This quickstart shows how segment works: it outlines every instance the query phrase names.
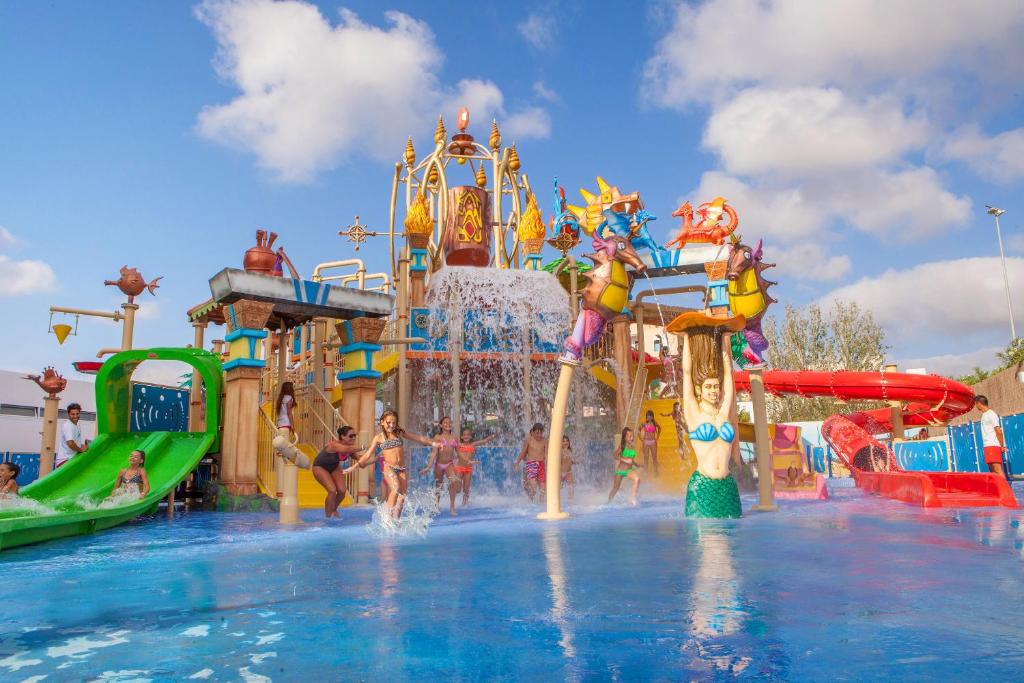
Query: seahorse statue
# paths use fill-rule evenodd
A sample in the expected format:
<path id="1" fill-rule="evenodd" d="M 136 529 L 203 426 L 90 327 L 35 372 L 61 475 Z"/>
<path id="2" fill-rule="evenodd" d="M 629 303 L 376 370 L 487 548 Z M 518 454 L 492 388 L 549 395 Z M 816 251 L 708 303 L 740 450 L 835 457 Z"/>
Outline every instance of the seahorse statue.
<path id="1" fill-rule="evenodd" d="M 584 350 L 599 339 L 607 322 L 621 314 L 628 305 L 631 282 L 625 267 L 627 263 L 641 273 L 646 267 L 633 247 L 629 237 L 612 236 L 605 238 L 600 236 L 600 231 L 594 231 L 592 236 L 595 253 L 585 255 L 595 263 L 595 269 L 585 274 L 589 281 L 582 294 L 583 303 L 572 334 L 566 339 L 564 359 L 578 362 Z M 604 213 L 615 213 L 609 210 Z"/>
<path id="2" fill-rule="evenodd" d="M 730 253 L 727 264 L 728 293 L 731 311 L 735 314 L 745 316 L 747 322 L 741 333 L 733 336 L 733 356 L 740 367 L 764 364 L 763 354 L 769 345 L 762 331 L 761 322 L 768 307 L 776 302 L 768 292 L 768 288 L 777 283 L 766 280 L 762 275 L 763 271 L 776 266 L 763 262 L 762 240 L 753 248 L 738 241 L 730 245 Z"/>

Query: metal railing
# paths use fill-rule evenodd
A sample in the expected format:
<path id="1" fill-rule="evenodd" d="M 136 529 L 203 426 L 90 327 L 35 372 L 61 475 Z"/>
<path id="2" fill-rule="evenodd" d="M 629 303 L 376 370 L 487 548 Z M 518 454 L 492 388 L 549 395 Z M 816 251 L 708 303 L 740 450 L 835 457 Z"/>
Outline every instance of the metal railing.
<path id="1" fill-rule="evenodd" d="M 258 426 L 257 457 L 257 483 L 261 491 L 266 495 L 273 497 L 278 495 L 276 458 L 272 443 L 273 439 L 277 432 L 276 427 L 266 408 L 259 409 Z"/>

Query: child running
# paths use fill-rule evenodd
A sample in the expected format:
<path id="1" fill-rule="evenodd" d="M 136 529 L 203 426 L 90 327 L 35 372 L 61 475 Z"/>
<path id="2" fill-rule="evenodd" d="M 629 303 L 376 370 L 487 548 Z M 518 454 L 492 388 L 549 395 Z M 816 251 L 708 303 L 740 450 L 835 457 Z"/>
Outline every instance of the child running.
<path id="1" fill-rule="evenodd" d="M 311 469 L 314 478 L 327 492 L 324 504 L 325 518 L 340 518 L 338 510 L 346 495 L 346 483 L 343 469 L 340 464 L 357 453 L 361 450 L 355 443 L 358 434 L 351 426 L 342 426 L 337 431 L 337 440 L 330 440 L 314 459 Z"/>
<path id="2" fill-rule="evenodd" d="M 561 483 L 568 486 L 568 501 L 572 503 L 574 495 L 574 477 L 572 467 L 579 462 L 574 460 L 572 450 L 570 438 L 567 436 L 563 436 L 562 444 L 561 467 L 562 474 L 561 477 Z"/>
<path id="3" fill-rule="evenodd" d="M 633 483 L 633 489 L 630 504 L 634 506 L 638 504 L 637 495 L 640 483 L 640 477 L 637 471 L 641 467 L 636 461 L 636 454 L 634 446 L 634 436 L 632 428 L 624 427 L 621 433 L 619 449 L 615 454 L 616 468 L 614 475 L 613 486 L 608 498 L 608 504 L 612 501 L 619 490 L 624 478 L 629 478 Z"/>
<path id="4" fill-rule="evenodd" d="M 473 473 L 473 465 L 478 462 L 475 458 L 476 448 L 492 441 L 496 438 L 498 434 L 493 434 L 482 439 L 474 441 L 472 429 L 463 428 L 460 437 L 461 441 L 458 447 L 457 460 L 454 468 L 455 474 L 461 478 L 462 492 L 462 507 L 468 506 Z"/>
<path id="5" fill-rule="evenodd" d="M 544 430 L 542 423 L 535 423 L 532 427 L 514 464 L 514 471 L 518 471 L 520 462 L 525 462 L 524 469 L 524 490 L 533 502 L 540 488 L 542 499 L 545 494 L 544 488 L 545 480 L 545 461 L 547 454 L 547 444 L 543 434 Z"/>
<path id="6" fill-rule="evenodd" d="M 145 452 L 141 450 L 133 450 L 129 457 L 129 467 L 120 471 L 109 498 L 119 494 L 131 495 L 141 499 L 148 495 L 150 487 L 144 465 L 145 461 Z"/>
<path id="7" fill-rule="evenodd" d="M 458 443 L 452 432 L 452 421 L 450 417 L 446 416 L 439 421 L 440 432 L 434 437 L 438 445 L 433 449 L 426 465 L 420 472 L 421 476 L 434 469 L 435 503 L 439 508 L 442 485 L 447 479 L 450 502 L 450 514 L 456 517 L 456 498 L 462 487 L 462 479 L 456 472 L 457 449 Z"/>
<path id="8" fill-rule="evenodd" d="M 18 495 L 19 486 L 16 480 L 20 473 L 20 466 L 14 463 L 6 462 L 0 464 L 0 498 L 14 497 Z"/>
<path id="9" fill-rule="evenodd" d="M 653 463 L 654 476 L 658 476 L 657 447 L 657 442 L 661 432 L 661 428 L 655 419 L 653 411 L 648 410 L 645 417 L 645 421 L 642 427 L 643 434 L 642 438 L 644 459 L 644 465 L 647 466 Z"/>
<path id="10" fill-rule="evenodd" d="M 352 465 L 343 470 L 347 474 L 372 462 L 377 454 L 383 457 L 383 475 L 388 484 L 387 507 L 392 520 L 397 521 L 401 515 L 408 487 L 408 472 L 405 462 L 404 443 L 406 439 L 434 448 L 441 445 L 423 436 L 407 432 L 398 425 L 397 413 L 390 409 L 384 411 L 379 420 L 381 431 L 372 440 L 363 456 Z"/>

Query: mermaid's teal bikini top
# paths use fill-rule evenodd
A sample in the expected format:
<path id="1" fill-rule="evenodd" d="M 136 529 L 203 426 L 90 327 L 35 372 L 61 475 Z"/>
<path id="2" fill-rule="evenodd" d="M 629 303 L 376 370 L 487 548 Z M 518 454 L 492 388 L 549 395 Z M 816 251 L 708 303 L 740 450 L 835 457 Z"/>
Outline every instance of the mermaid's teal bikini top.
<path id="1" fill-rule="evenodd" d="M 720 437 L 725 442 L 730 443 L 735 439 L 735 431 L 730 422 L 724 422 L 720 429 L 715 427 L 711 422 L 706 422 L 701 424 L 694 430 L 689 433 L 689 439 L 704 442 L 710 442 Z"/>

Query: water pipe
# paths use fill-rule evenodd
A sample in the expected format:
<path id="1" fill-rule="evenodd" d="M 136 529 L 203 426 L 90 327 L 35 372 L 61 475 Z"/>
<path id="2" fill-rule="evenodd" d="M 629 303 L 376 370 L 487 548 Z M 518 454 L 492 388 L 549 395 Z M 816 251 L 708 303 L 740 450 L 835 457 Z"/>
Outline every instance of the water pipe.
<path id="1" fill-rule="evenodd" d="M 692 285 L 665 289 L 659 292 L 653 289 L 646 290 L 636 295 L 634 303 L 630 307 L 637 322 L 638 362 L 643 363 L 645 351 L 644 349 L 645 345 L 644 322 L 645 318 L 644 310 L 641 304 L 643 300 L 649 296 L 656 296 L 659 294 L 669 295 L 669 294 L 692 293 L 698 292 L 706 293 L 707 287 L 700 285 Z"/>
<path id="2" fill-rule="evenodd" d="M 314 267 L 311 281 L 318 282 L 335 279 L 340 279 L 341 276 L 331 276 L 325 277 L 321 276 L 322 270 L 337 268 L 356 265 L 357 269 L 356 275 L 359 281 L 359 288 L 363 289 L 366 272 L 364 262 L 360 259 L 346 259 L 322 263 Z"/>

